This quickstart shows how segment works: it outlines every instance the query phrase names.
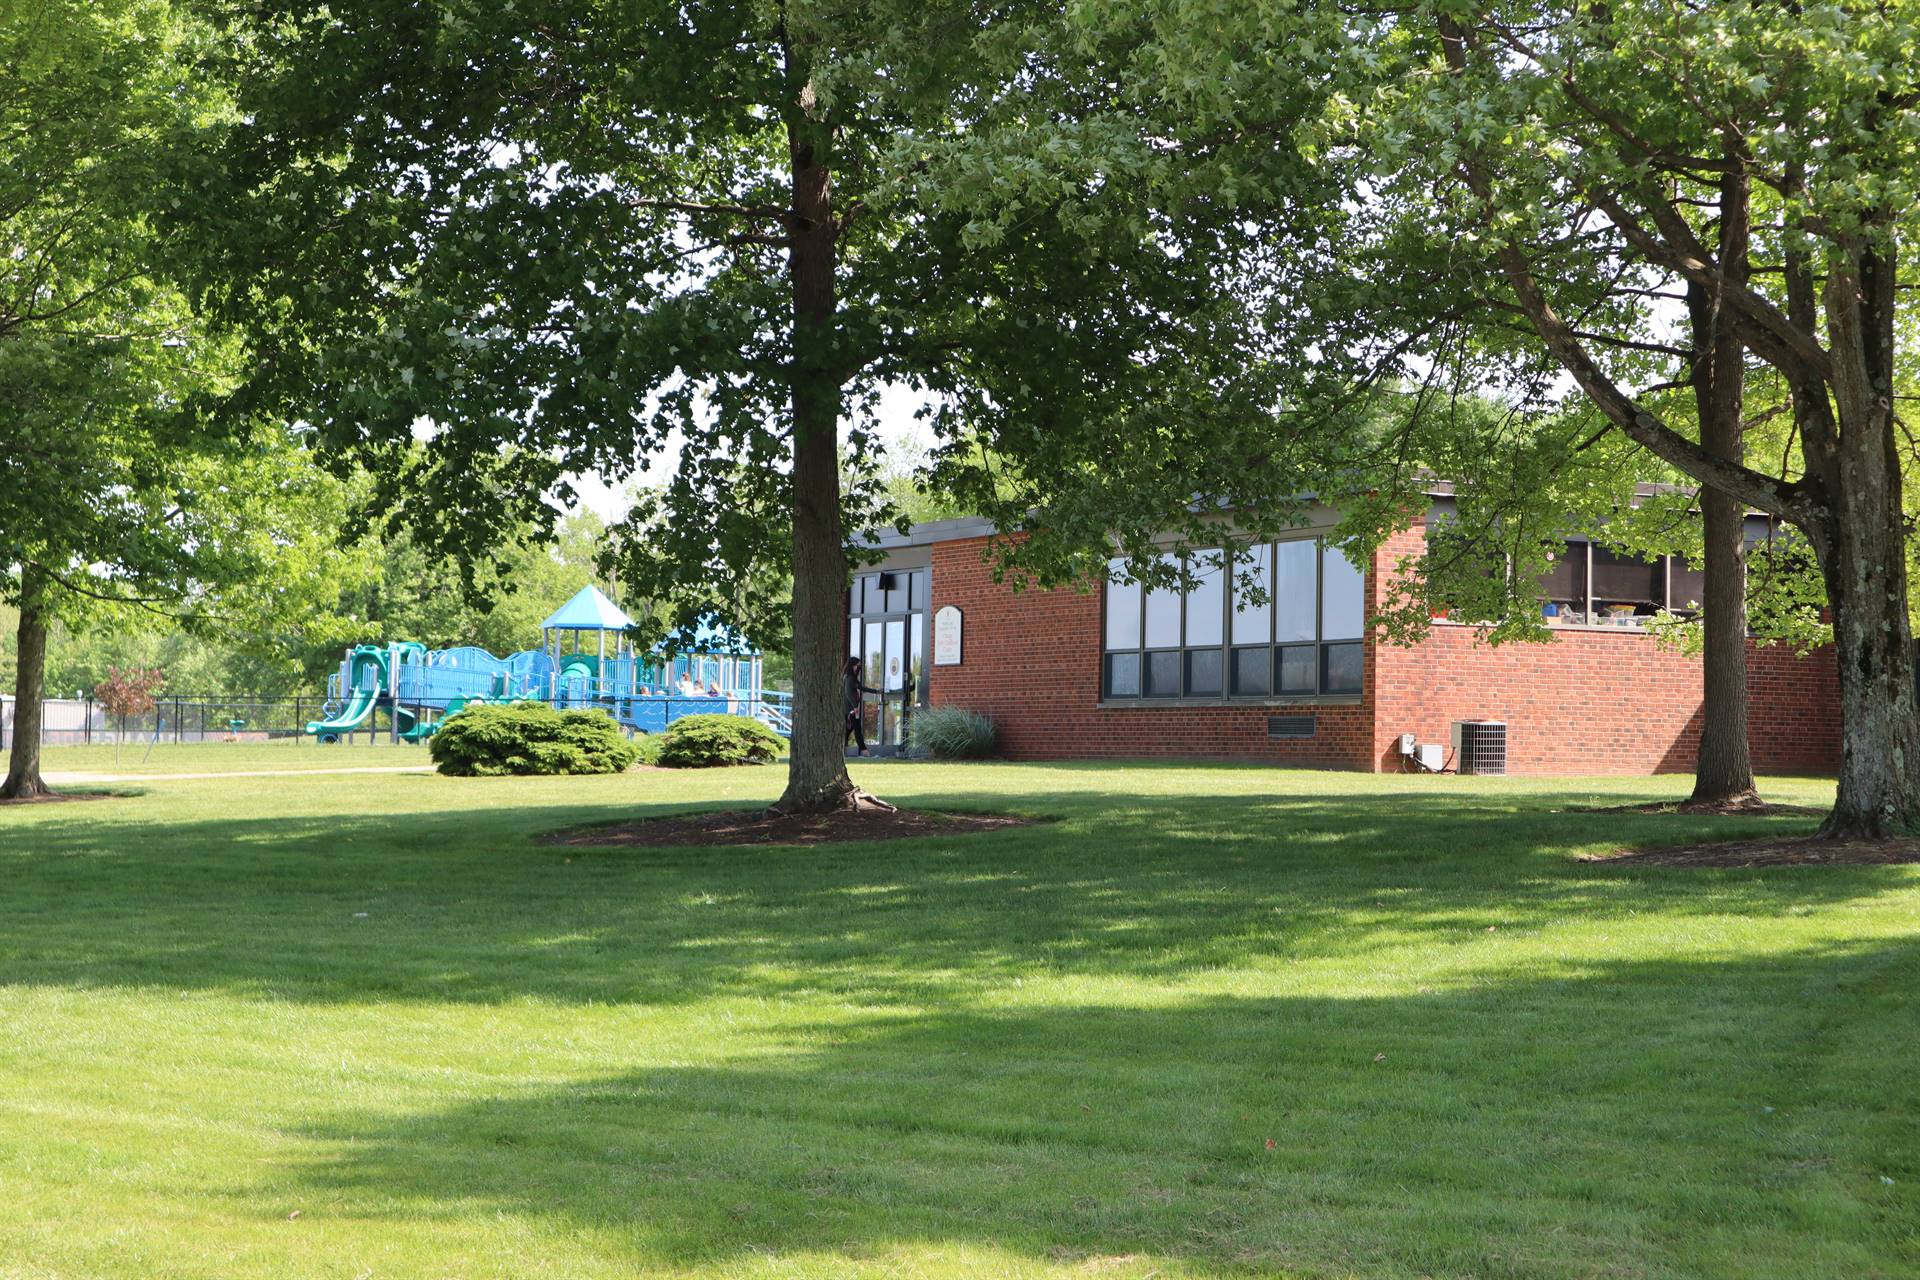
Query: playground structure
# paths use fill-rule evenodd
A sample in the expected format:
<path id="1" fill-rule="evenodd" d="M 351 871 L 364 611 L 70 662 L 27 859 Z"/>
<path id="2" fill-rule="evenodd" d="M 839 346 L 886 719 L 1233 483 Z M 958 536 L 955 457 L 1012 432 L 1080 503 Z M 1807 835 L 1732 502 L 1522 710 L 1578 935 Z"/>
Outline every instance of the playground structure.
<path id="1" fill-rule="evenodd" d="M 339 672 L 330 678 L 326 714 L 306 726 L 306 732 L 325 744 L 374 726 L 376 713 L 385 710 L 392 740 L 422 742 L 450 715 L 476 702 L 540 701 L 560 709 L 601 708 L 632 732 L 657 733 L 688 714 L 732 714 L 758 719 L 785 737 L 791 734 L 790 696 L 763 688 L 761 655 L 731 631 L 706 619 L 645 655 L 636 651 L 627 634 L 633 620 L 599 590 L 589 584 L 541 624 L 543 647 L 500 657 L 473 646 L 431 650 L 416 642 L 359 645 L 348 651 Z"/>

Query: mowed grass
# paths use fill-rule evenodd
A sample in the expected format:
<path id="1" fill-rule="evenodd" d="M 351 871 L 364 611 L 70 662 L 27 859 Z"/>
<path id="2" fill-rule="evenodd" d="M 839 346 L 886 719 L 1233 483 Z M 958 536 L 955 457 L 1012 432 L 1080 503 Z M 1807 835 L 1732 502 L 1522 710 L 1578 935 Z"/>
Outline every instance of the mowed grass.
<path id="1" fill-rule="evenodd" d="M 296 771 L 417 765 L 429 769 L 432 764 L 425 744 L 388 744 L 383 737 L 376 743 L 368 743 L 364 737 L 350 744 L 319 745 L 309 737 L 290 737 L 261 742 L 156 743 L 150 746 L 131 737 L 117 748 L 110 740 L 81 746 L 43 748 L 43 770 L 50 774 L 158 775 L 226 771 Z"/>
<path id="2" fill-rule="evenodd" d="M 141 782 L 134 798 L 0 810 L 0 1276 L 141 1277 L 1118 1276 L 1911 1277 L 1920 1266 L 1920 868 L 1792 868 L 1757 872 L 1606 868 L 1573 860 L 1581 849 L 1804 829 L 1814 820 L 1597 815 L 1579 807 L 1682 794 L 1684 779 L 1573 782 L 1373 777 L 1229 767 L 880 765 L 859 778 L 906 805 L 1028 812 L 1054 822 L 996 834 L 810 849 L 593 850 L 531 843 L 553 827 L 773 797 L 778 768 L 532 781 L 373 775 Z M 1831 785 L 1779 782 L 1772 798 L 1821 804 Z"/>

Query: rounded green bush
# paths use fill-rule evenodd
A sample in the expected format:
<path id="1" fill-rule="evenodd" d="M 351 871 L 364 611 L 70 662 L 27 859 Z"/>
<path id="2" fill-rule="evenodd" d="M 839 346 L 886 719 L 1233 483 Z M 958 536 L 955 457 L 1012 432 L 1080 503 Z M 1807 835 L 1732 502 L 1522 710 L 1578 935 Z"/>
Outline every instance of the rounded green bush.
<path id="1" fill-rule="evenodd" d="M 690 716 L 674 722 L 662 737 L 656 763 L 666 767 L 705 767 L 768 763 L 778 758 L 784 744 L 780 736 L 762 722 L 745 716 L 708 714 Z"/>
<path id="2" fill-rule="evenodd" d="M 913 746 L 938 759 L 979 759 L 993 756 L 997 743 L 997 729 L 992 719 L 986 715 L 955 706 L 942 706 L 914 712 L 910 732 Z"/>
<path id="3" fill-rule="evenodd" d="M 595 708 L 559 711 L 541 702 L 520 702 L 508 704 L 473 703 L 443 720 L 429 739 L 430 755 L 441 773 L 458 776 L 610 774 L 624 771 L 638 759 L 639 749 L 627 739 L 611 716 Z"/>

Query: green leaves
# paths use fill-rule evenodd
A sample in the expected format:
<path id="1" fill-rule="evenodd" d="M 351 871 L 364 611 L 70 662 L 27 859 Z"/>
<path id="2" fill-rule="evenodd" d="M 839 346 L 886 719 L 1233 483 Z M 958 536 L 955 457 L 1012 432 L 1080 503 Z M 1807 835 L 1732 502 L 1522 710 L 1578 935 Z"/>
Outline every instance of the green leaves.
<path id="1" fill-rule="evenodd" d="M 658 765 L 669 768 L 716 767 L 770 763 L 777 759 L 785 744 L 774 731 L 758 720 L 742 716 L 711 714 L 685 717 L 674 722 L 662 737 L 655 759 Z"/>
<path id="2" fill-rule="evenodd" d="M 440 723 L 428 741 L 430 754 L 440 772 L 451 776 L 580 775 L 621 773 L 634 764 L 640 752 L 608 714 L 599 710 L 558 711 L 544 703 L 522 702 L 510 704 L 471 703 Z"/>

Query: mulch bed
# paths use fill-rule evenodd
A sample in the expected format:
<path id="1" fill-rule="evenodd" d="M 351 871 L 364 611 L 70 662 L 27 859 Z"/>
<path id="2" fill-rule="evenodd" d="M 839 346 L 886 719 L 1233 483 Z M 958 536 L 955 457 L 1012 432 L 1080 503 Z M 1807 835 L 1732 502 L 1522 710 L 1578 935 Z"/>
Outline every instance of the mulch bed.
<path id="1" fill-rule="evenodd" d="M 568 829 L 537 838 L 540 844 L 565 846 L 642 847 L 810 845 L 980 833 L 1033 825 L 1036 819 L 1005 815 L 863 808 L 820 815 L 772 815 L 764 809 L 741 809 L 653 818 L 617 824 Z"/>
<path id="2" fill-rule="evenodd" d="M 108 791 L 64 791 L 45 793 L 33 796 L 0 799 L 0 807 L 32 805 L 78 801 L 88 801 L 126 798 L 129 793 Z"/>
<path id="3" fill-rule="evenodd" d="M 1569 810 L 1573 812 L 1600 814 L 1641 815 L 1733 816 L 1738 817 L 1790 816 L 1823 817 L 1827 810 L 1815 807 L 1789 804 L 1775 804 L 1757 801 L 1737 802 L 1704 802 L 1672 801 L 1601 807 L 1587 807 Z"/>
<path id="4" fill-rule="evenodd" d="M 1713 842 L 1663 848 L 1617 851 L 1610 854 L 1592 855 L 1582 860 L 1610 865 L 1733 868 L 1803 865 L 1877 865 L 1920 864 L 1920 840 L 1908 839 L 1878 840 L 1826 840 L 1802 836 Z"/>

